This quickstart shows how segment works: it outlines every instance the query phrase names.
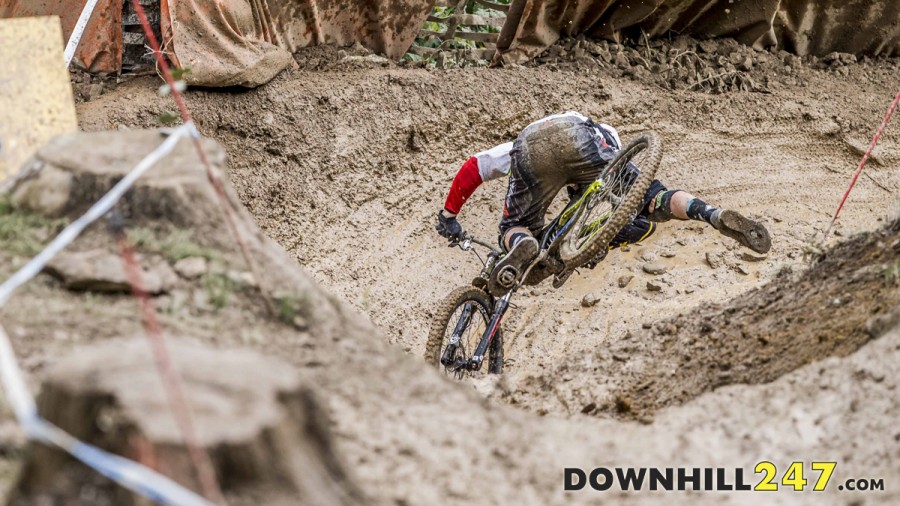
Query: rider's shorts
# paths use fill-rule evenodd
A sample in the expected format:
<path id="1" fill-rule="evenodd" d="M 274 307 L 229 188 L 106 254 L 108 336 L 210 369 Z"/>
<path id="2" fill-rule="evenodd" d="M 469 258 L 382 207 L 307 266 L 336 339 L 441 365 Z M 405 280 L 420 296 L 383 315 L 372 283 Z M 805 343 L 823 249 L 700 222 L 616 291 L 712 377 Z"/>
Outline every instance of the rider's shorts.
<path id="1" fill-rule="evenodd" d="M 530 125 L 518 137 L 514 143 L 511 155 L 510 181 L 500 226 L 501 238 L 511 227 L 527 227 L 536 237 L 542 229 L 546 212 L 558 192 L 567 185 L 589 184 L 595 180 L 606 166 L 616 156 L 616 150 L 597 136 L 590 122 L 570 117 L 552 118 Z M 643 210 L 633 223 L 624 227 L 612 242 L 611 246 L 640 242 L 655 231 L 655 225 L 647 218 L 650 203 L 657 194 L 667 188 L 655 179 L 646 192 Z"/>
<path id="2" fill-rule="evenodd" d="M 515 141 L 511 153 L 511 167 L 508 191 L 499 228 L 502 234 L 514 227 L 525 227 L 537 236 L 543 226 L 545 214 L 556 195 L 564 187 L 571 184 L 589 184 L 595 180 L 609 161 L 615 157 L 616 151 L 597 136 L 591 123 L 571 116 L 557 116 L 534 123 L 521 132 Z"/>

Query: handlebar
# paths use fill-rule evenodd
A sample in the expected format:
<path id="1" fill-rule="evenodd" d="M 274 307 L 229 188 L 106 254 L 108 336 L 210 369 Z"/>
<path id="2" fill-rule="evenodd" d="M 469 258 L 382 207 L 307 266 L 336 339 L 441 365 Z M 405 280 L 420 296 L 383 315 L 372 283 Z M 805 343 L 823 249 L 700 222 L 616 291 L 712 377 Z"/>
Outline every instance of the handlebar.
<path id="1" fill-rule="evenodd" d="M 490 250 L 496 252 L 497 250 L 495 245 L 479 239 L 474 236 L 467 233 L 464 233 L 460 239 L 455 240 L 451 240 L 448 246 L 452 247 L 455 246 L 459 246 L 462 250 L 466 251 L 472 248 L 472 243 L 477 244 Z"/>

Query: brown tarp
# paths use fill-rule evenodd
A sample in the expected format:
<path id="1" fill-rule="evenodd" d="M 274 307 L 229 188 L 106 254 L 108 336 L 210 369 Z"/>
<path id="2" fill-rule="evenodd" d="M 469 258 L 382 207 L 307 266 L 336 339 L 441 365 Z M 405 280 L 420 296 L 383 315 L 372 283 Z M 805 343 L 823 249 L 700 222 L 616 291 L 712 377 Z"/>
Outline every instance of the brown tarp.
<path id="1" fill-rule="evenodd" d="M 833 51 L 875 55 L 900 55 L 900 0 L 524 0 L 521 19 L 505 60 L 520 62 L 536 56 L 560 37 L 585 33 L 593 37 L 619 40 L 645 33 L 651 37 L 675 33 L 704 37 L 730 37 L 759 48 L 776 44 L 797 53 L 823 55 Z M 305 46 L 321 44 L 351 45 L 355 42 L 391 58 L 399 58 L 410 47 L 436 0 L 184 0 L 161 0 L 161 26 L 165 48 L 172 59 L 193 71 L 186 76 L 190 84 L 209 86 L 260 86 L 292 63 L 291 53 Z M 75 57 L 92 71 L 117 71 L 122 67 L 121 1 L 100 0 Z M 61 16 L 64 36 L 68 37 L 86 0 L 0 0 L 0 17 L 52 15 Z"/>
<path id="2" fill-rule="evenodd" d="M 833 51 L 873 55 L 900 55 L 900 0 L 783 0 L 775 21 L 775 29 L 781 45 L 785 49 L 803 54 L 823 55 Z"/>
<path id="3" fill-rule="evenodd" d="M 123 45 L 121 32 L 122 20 L 122 0 L 98 0 L 93 15 L 89 21 L 74 57 L 76 63 L 93 72 L 118 72 L 121 68 Z M 86 0 L 0 0 L 0 18 L 29 17 L 56 15 L 60 17 L 64 39 L 61 43 L 65 45 L 80 15 Z"/>
<path id="4" fill-rule="evenodd" d="M 435 0 L 222 0 L 215 2 L 200 0 L 162 0 L 162 31 L 166 46 L 180 65 L 192 68 L 187 77 L 189 84 L 209 86 L 256 86 L 266 82 L 291 63 L 291 53 L 302 47 L 320 44 L 350 45 L 357 42 L 370 49 L 393 58 L 400 58 L 412 43 L 432 8 Z"/>
<path id="5" fill-rule="evenodd" d="M 635 38 L 643 32 L 652 37 L 662 36 L 672 32 L 700 37 L 732 37 L 743 43 L 761 48 L 775 44 L 798 53 L 822 55 L 833 51 L 875 55 L 900 55 L 900 1 L 896 0 L 525 0 L 526 4 L 515 38 L 504 58 L 507 62 L 522 62 L 535 56 L 551 45 L 560 37 L 582 34 L 619 41 L 625 37 Z"/>

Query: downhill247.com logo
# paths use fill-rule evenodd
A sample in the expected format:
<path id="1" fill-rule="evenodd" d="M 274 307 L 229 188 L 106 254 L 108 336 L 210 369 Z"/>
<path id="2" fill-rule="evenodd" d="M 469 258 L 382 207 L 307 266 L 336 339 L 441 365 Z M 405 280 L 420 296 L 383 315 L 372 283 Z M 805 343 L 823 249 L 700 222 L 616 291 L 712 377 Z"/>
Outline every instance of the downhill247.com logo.
<path id="1" fill-rule="evenodd" d="M 824 491 L 830 482 L 836 466 L 836 462 L 813 461 L 808 467 L 802 462 L 792 462 L 781 475 L 776 465 L 768 461 L 762 461 L 754 466 L 754 475 L 746 476 L 743 468 L 671 468 L 643 467 L 613 468 L 599 467 L 589 471 L 578 468 L 564 468 L 564 490 L 575 491 L 589 488 L 598 491 L 606 491 L 616 487 L 623 491 L 659 490 L 668 491 L 772 491 L 785 490 L 802 491 L 810 487 L 814 491 Z M 839 491 L 884 491 L 884 480 L 880 478 L 848 478 L 836 486 Z"/>

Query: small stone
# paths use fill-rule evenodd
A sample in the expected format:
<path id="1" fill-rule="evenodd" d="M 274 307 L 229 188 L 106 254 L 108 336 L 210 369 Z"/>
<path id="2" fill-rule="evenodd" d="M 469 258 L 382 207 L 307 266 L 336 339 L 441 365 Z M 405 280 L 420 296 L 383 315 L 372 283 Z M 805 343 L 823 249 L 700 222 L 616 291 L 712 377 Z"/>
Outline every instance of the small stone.
<path id="1" fill-rule="evenodd" d="M 710 267 L 714 269 L 718 269 L 722 264 L 722 260 L 720 255 L 710 252 L 706 252 L 705 258 L 707 263 Z"/>
<path id="2" fill-rule="evenodd" d="M 664 258 L 672 258 L 676 256 L 676 254 L 673 250 L 669 249 L 666 249 L 660 252 L 660 256 Z"/>
<path id="3" fill-rule="evenodd" d="M 642 265 L 643 272 L 654 275 L 659 275 L 663 274 L 667 271 L 667 267 L 665 265 L 658 263 L 649 262 Z"/>
<path id="4" fill-rule="evenodd" d="M 743 275 L 749 275 L 750 271 L 742 264 L 736 264 L 734 267 L 735 271 Z"/>
<path id="5" fill-rule="evenodd" d="M 646 286 L 647 290 L 653 292 L 660 292 L 662 289 L 662 285 L 653 281 L 647 281 Z"/>
<path id="6" fill-rule="evenodd" d="M 592 293 L 587 293 L 583 298 L 581 302 L 581 306 L 587 308 L 592 307 L 598 303 L 601 300 Z"/>
<path id="7" fill-rule="evenodd" d="M 648 322 L 645 322 L 641 324 L 643 329 L 648 329 L 652 328 L 652 324 Z"/>
<path id="8" fill-rule="evenodd" d="M 753 60 L 749 56 L 745 58 L 737 65 L 739 69 L 746 72 L 752 70 L 753 66 Z"/>
<path id="9" fill-rule="evenodd" d="M 750 262 L 758 262 L 766 260 L 769 257 L 765 254 L 761 255 L 756 255 L 752 253 L 748 252 L 742 252 L 741 259 Z"/>
<path id="10" fill-rule="evenodd" d="M 627 274 L 619 277 L 617 282 L 619 287 L 621 288 L 625 288 L 631 281 L 634 277 L 635 276 L 631 274 Z"/>
<path id="11" fill-rule="evenodd" d="M 183 279 L 192 280 L 196 279 L 207 273 L 208 269 L 208 264 L 206 258 L 202 257 L 190 257 L 179 260 L 174 265 L 175 270 Z"/>
<path id="12" fill-rule="evenodd" d="M 131 285 L 125 271 L 123 260 L 119 255 L 103 249 L 96 249 L 82 252 L 63 252 L 49 262 L 45 270 L 54 277 L 61 280 L 66 288 L 71 290 L 104 293 L 126 293 L 131 291 Z M 170 267 L 164 262 L 159 262 L 147 268 L 141 265 L 143 287 L 146 292 L 154 295 L 168 292 L 176 278 Z"/>
<path id="13" fill-rule="evenodd" d="M 711 54 L 715 52 L 717 48 L 717 44 L 715 40 L 708 39 L 699 42 L 699 48 L 701 52 Z"/>

